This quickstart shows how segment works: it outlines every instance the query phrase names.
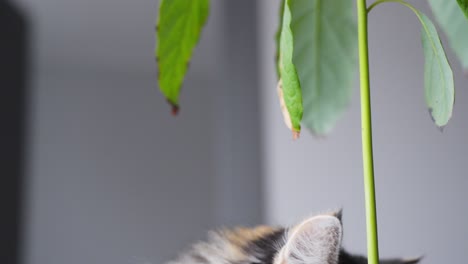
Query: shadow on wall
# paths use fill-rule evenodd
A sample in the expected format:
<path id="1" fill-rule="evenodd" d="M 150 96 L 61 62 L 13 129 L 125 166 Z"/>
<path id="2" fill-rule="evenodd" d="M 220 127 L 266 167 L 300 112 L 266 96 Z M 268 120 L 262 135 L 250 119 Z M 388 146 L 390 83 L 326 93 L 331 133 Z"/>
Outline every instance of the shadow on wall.
<path id="1" fill-rule="evenodd" d="M 24 151 L 25 132 L 27 87 L 28 35 L 28 24 L 24 14 L 9 1 L 0 1 L 0 34 L 1 38 L 0 45 L 0 85 L 2 92 L 0 99 L 0 121 L 2 125 L 0 137 L 1 154 L 0 188 L 2 213 L 0 219 L 0 249 L 0 263 L 9 263 L 14 264 L 20 262 L 21 237 L 22 223 L 21 219 L 23 198 L 22 200 L 24 177 Z"/>

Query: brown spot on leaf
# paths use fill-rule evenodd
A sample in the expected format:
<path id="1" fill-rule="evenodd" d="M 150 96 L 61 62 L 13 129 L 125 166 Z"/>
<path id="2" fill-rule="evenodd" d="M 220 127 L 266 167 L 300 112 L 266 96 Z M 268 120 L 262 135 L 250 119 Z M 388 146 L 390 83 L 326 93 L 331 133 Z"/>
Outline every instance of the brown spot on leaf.
<path id="1" fill-rule="evenodd" d="M 171 113 L 173 116 L 177 116 L 179 112 L 180 109 L 179 106 L 173 103 L 168 100 L 169 105 L 170 103 L 171 109 Z"/>

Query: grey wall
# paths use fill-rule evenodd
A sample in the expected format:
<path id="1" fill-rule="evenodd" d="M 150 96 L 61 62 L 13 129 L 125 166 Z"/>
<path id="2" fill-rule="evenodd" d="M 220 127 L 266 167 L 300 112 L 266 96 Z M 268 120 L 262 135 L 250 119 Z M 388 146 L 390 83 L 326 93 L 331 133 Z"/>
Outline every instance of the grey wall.
<path id="1" fill-rule="evenodd" d="M 115 263 L 162 263 L 172 257 L 189 243 L 204 237 L 206 230 L 222 224 L 251 224 L 260 222 L 260 186 L 256 83 L 256 64 L 248 61 L 255 58 L 255 27 L 245 30 L 254 20 L 255 8 L 248 12 L 241 12 L 253 4 L 249 1 L 213 1 L 211 15 L 200 44 L 195 53 L 183 90 L 180 115 L 175 118 L 170 115 L 170 108 L 158 91 L 154 58 L 154 30 L 158 1 L 95 0 L 73 1 L 49 0 L 24 0 L 20 2 L 30 15 L 33 23 L 33 69 L 29 142 L 29 155 L 24 262 L 32 264 Z M 242 39 L 251 39 L 238 46 L 230 33 Z M 235 23 L 234 17 L 245 15 L 244 23 Z"/>
<path id="2" fill-rule="evenodd" d="M 223 224 L 252 224 L 260 222 L 264 211 L 268 223 L 289 224 L 315 212 L 341 206 L 345 208 L 345 245 L 354 251 L 365 253 L 365 233 L 360 144 L 360 127 L 357 85 L 351 107 L 328 138 L 318 140 L 305 133 L 294 143 L 282 120 L 275 92 L 274 47 L 273 37 L 276 29 L 278 0 L 233 0 L 212 1 L 212 12 L 185 83 L 180 116 L 173 119 L 164 100 L 157 90 L 153 56 L 154 26 L 157 1 L 92 0 L 70 1 L 48 0 L 20 0 L 33 21 L 33 70 L 29 143 L 29 155 L 25 263 L 43 264 L 82 263 L 162 263 L 190 242 L 203 236 L 206 229 Z M 434 127 L 424 106 L 422 70 L 423 60 L 420 48 L 418 20 L 409 11 L 395 4 L 387 4 L 373 11 L 370 18 L 371 73 L 380 242 L 382 256 L 427 254 L 425 263 L 463 263 L 463 250 L 468 246 L 467 219 L 464 190 L 468 182 L 466 172 L 468 123 L 464 117 L 467 82 L 449 51 L 455 70 L 458 98 L 453 119 L 442 134 Z M 423 1 L 416 3 L 426 12 L 428 7 Z"/>
<path id="3" fill-rule="evenodd" d="M 371 12 L 369 20 L 370 55 L 374 137 L 375 167 L 381 256 L 414 256 L 420 254 L 426 254 L 425 263 L 465 263 L 465 252 L 468 247 L 468 227 L 467 198 L 468 124 L 466 116 L 468 112 L 468 79 L 463 77 L 459 64 L 449 50 L 449 58 L 452 62 L 457 90 L 457 102 L 452 120 L 442 133 L 434 127 L 424 103 L 423 90 L 423 57 L 420 45 L 419 22 L 412 12 L 404 7 L 392 3 L 382 5 Z M 269 223 L 292 223 L 315 212 L 337 207 L 344 207 L 345 245 L 354 251 L 364 253 L 366 248 L 365 233 L 364 198 L 362 174 L 359 100 L 357 81 L 351 106 L 338 124 L 334 132 L 325 139 L 316 139 L 306 132 L 294 143 L 290 133 L 283 123 L 276 94 L 276 79 L 273 61 L 274 47 L 273 37 L 277 26 L 278 1 L 262 0 L 259 7 L 260 55 L 262 62 L 262 128 L 266 213 Z M 429 15 L 427 3 L 423 1 L 411 1 Z"/>
<path id="4" fill-rule="evenodd" d="M 215 139 L 216 154 L 214 160 L 216 167 L 222 173 L 217 173 L 217 184 L 215 190 L 217 197 L 215 201 L 218 205 L 216 219 L 222 225 L 252 225 L 260 223 L 263 216 L 262 186 L 261 179 L 260 139 L 259 72 L 257 50 L 256 25 L 257 6 L 255 1 L 247 0 L 224 0 L 216 3 L 223 2 L 224 10 L 220 15 L 224 18 L 225 26 L 222 31 L 222 39 L 215 44 L 223 48 L 224 60 L 219 60 L 217 67 L 223 68 L 225 75 L 221 77 L 221 82 L 218 87 L 214 88 L 216 96 L 214 113 L 216 126 Z"/>

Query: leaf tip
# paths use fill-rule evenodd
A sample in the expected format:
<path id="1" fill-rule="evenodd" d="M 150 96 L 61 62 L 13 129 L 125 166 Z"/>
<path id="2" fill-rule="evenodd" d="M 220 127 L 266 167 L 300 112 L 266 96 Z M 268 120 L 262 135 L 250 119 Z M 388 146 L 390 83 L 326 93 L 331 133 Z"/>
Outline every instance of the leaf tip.
<path id="1" fill-rule="evenodd" d="M 293 140 L 295 140 L 299 139 L 300 135 L 300 131 L 293 130 L 292 132 L 292 136 Z"/>
<path id="2" fill-rule="evenodd" d="M 432 108 L 428 108 L 428 112 L 431 119 L 433 123 L 436 123 L 435 117 L 434 119 L 432 112 L 433 114 L 433 109 Z"/>
<path id="3" fill-rule="evenodd" d="M 179 112 L 179 107 L 174 105 L 172 105 L 171 112 L 171 113 L 173 116 L 177 116 Z"/>
<path id="4" fill-rule="evenodd" d="M 171 108 L 171 112 L 172 116 L 177 116 L 180 110 L 180 109 L 179 105 L 178 105 L 174 103 L 169 100 L 168 101 L 169 105 L 170 103 Z"/>
<path id="5" fill-rule="evenodd" d="M 432 121 L 436 126 L 441 133 L 443 133 L 446 126 L 446 123 L 442 125 L 437 124 L 437 122 L 434 117 L 432 113 L 433 113 L 433 109 L 431 108 L 428 109 L 429 115 Z"/>
<path id="6" fill-rule="evenodd" d="M 446 126 L 447 125 L 442 125 L 444 126 L 438 126 L 439 131 L 442 133 L 443 133 Z"/>

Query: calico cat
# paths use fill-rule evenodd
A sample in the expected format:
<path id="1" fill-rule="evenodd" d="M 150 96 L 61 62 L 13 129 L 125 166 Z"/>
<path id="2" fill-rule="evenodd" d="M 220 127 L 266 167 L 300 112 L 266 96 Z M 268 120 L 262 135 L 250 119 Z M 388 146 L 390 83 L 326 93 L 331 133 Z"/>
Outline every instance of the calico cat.
<path id="1" fill-rule="evenodd" d="M 279 228 L 264 226 L 252 228 L 240 228 L 229 230 L 223 230 L 209 233 L 209 239 L 205 242 L 200 242 L 192 246 L 190 250 L 167 264 L 367 264 L 367 258 L 350 254 L 341 248 L 342 234 L 341 211 L 314 216 L 290 228 Z M 413 264 L 418 263 L 420 259 L 389 259 L 380 261 L 381 264 Z"/>

